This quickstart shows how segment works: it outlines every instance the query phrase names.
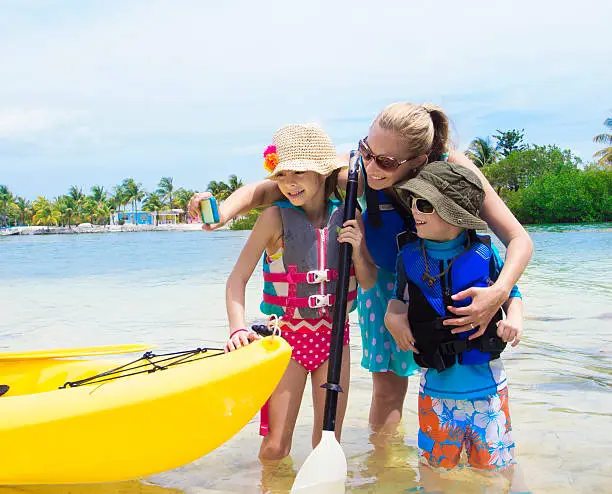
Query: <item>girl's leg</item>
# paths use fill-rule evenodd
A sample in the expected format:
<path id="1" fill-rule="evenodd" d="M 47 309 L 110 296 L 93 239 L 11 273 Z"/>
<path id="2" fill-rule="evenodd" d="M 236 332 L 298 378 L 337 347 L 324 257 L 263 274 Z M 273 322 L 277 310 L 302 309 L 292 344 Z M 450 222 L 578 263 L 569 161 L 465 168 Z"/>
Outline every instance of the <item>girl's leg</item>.
<path id="1" fill-rule="evenodd" d="M 327 377 L 329 360 L 327 360 L 311 374 L 312 391 L 313 399 L 314 419 L 312 439 L 312 445 L 314 449 L 321 440 L 324 417 L 325 402 L 327 389 L 320 387 L 327 382 Z M 343 349 L 341 373 L 340 378 L 340 385 L 343 391 L 338 396 L 335 427 L 335 434 L 338 441 L 340 440 L 343 422 L 347 406 L 350 378 L 350 355 L 349 346 L 345 345 Z"/>
<path id="2" fill-rule="evenodd" d="M 260 450 L 259 457 L 263 460 L 279 460 L 289 455 L 291 448 L 292 438 L 307 378 L 307 371 L 299 364 L 292 358 L 280 382 L 269 399 L 269 432 L 264 438 Z"/>
<path id="3" fill-rule="evenodd" d="M 397 425 L 401 421 L 404 401 L 406 395 L 408 384 L 408 377 L 401 377 L 391 371 L 385 372 L 372 372 L 373 386 L 372 400 L 369 419 L 370 425 L 374 431 L 391 426 Z"/>

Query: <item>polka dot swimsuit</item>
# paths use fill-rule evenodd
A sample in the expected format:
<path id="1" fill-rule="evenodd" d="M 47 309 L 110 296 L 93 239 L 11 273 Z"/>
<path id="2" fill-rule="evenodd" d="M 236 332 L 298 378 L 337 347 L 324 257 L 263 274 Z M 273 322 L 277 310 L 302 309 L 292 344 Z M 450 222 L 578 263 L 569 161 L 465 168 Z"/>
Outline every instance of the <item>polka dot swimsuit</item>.
<path id="1" fill-rule="evenodd" d="M 375 286 L 366 291 L 359 289 L 357 301 L 358 305 L 359 322 L 362 336 L 362 357 L 361 366 L 371 372 L 386 372 L 391 371 L 400 376 L 405 377 L 418 373 L 419 367 L 414 361 L 412 351 L 402 351 L 397 345 L 391 334 L 384 325 L 384 318 L 388 303 L 392 296 L 396 278 L 395 274 L 379 268 L 378 278 Z"/>
<path id="2" fill-rule="evenodd" d="M 322 328 L 316 332 L 308 329 L 292 330 L 285 326 L 281 331 L 284 339 L 289 343 L 292 348 L 292 358 L 301 365 L 309 372 L 313 372 L 327 360 L 329 359 L 330 353 L 331 335 L 332 331 L 328 328 Z M 343 346 L 349 344 L 349 329 L 348 322 L 344 332 Z"/>

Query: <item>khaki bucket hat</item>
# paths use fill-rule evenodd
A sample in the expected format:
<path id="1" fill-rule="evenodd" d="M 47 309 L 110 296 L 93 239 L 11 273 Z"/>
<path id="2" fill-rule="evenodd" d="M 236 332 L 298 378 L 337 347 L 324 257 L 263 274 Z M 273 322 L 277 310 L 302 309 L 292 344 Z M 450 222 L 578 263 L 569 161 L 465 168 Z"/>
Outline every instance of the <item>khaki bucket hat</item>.
<path id="1" fill-rule="evenodd" d="M 290 124 L 279 129 L 273 136 L 273 145 L 268 147 L 264 153 L 264 167 L 269 173 L 266 179 L 272 179 L 282 171 L 313 171 L 325 176 L 337 169 L 348 166 L 337 157 L 335 148 L 330 138 L 318 124 L 309 123 L 305 124 Z"/>
<path id="2" fill-rule="evenodd" d="M 485 195 L 482 183 L 476 174 L 464 166 L 452 163 L 437 161 L 424 166 L 414 178 L 398 183 L 393 187 L 399 198 L 409 210 L 412 204 L 410 197 L 413 195 L 425 199 L 431 203 L 441 218 L 449 224 L 466 229 L 487 229 L 487 224 L 479 216 Z"/>

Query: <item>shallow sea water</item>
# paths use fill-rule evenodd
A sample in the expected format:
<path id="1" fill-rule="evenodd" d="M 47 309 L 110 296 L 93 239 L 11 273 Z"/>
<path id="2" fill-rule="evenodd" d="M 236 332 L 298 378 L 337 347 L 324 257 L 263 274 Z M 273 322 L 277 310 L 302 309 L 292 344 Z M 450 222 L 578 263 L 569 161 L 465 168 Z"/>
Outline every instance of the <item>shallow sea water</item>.
<path id="1" fill-rule="evenodd" d="M 95 235 L 11 237 L 0 238 L 0 351 L 126 343 L 155 343 L 158 349 L 183 349 L 196 346 L 221 346 L 226 334 L 224 302 L 225 281 L 248 233 L 223 231 L 210 234 L 195 232 L 156 232 Z M 513 431 L 520 467 L 531 492 L 612 492 L 612 237 L 611 224 L 583 226 L 530 227 L 536 250 L 534 257 L 520 283 L 526 314 L 524 339 L 518 347 L 503 353 L 509 380 Z M 231 440 L 210 454 L 182 468 L 138 481 L 86 486 L 0 487 L 0 493 L 64 494 L 123 494 L 288 492 L 298 469 L 310 451 L 311 398 L 307 389 L 296 430 L 291 458 L 275 466 L 264 467 L 257 458 L 259 443 L 257 416 Z M 417 378 L 411 379 L 402 428 L 395 434 L 372 434 L 367 427 L 372 378 L 360 367 L 361 349 L 357 318 L 352 314 L 350 347 L 352 380 L 342 442 L 349 464 L 348 492 L 428 492 L 427 473 L 419 469 L 416 445 L 417 417 L 416 412 Z M 485 477 L 465 467 L 442 476 L 437 491 L 451 493 L 508 492 L 508 482 L 500 476 Z M 258 310 L 262 275 L 255 273 L 247 292 L 247 316 L 250 321 L 262 320 Z M 154 430 L 146 441 L 154 441 Z"/>

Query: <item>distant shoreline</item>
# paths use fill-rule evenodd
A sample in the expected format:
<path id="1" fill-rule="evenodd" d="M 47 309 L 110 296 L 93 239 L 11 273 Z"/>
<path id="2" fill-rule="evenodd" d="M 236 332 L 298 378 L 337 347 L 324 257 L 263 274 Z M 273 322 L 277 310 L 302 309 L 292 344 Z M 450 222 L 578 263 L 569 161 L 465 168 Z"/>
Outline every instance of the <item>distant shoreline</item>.
<path id="1" fill-rule="evenodd" d="M 125 224 L 123 225 L 102 225 L 56 226 L 27 226 L 13 227 L 6 229 L 0 229 L 0 236 L 25 235 L 75 234 L 91 234 L 114 233 L 157 231 L 201 231 L 202 227 L 202 223 L 180 223 L 178 224 L 144 225 Z M 228 229 L 225 225 L 222 229 Z"/>
<path id="2" fill-rule="evenodd" d="M 0 228 L 0 236 L 27 235 L 79 234 L 123 233 L 128 232 L 173 231 L 201 231 L 203 223 L 181 223 L 177 224 L 143 225 L 126 224 L 122 225 L 73 225 L 69 227 L 65 226 L 24 226 L 4 228 Z M 529 234 L 538 234 L 567 232 L 596 231 L 607 232 L 612 230 L 612 222 L 600 223 L 544 224 L 540 225 L 536 224 L 524 225 Z M 217 230 L 229 230 L 229 226 L 225 225 Z"/>

